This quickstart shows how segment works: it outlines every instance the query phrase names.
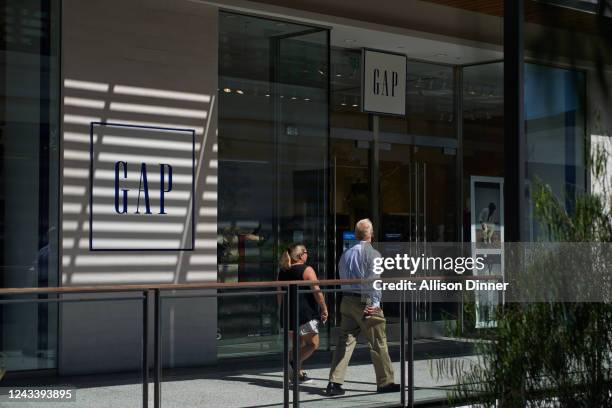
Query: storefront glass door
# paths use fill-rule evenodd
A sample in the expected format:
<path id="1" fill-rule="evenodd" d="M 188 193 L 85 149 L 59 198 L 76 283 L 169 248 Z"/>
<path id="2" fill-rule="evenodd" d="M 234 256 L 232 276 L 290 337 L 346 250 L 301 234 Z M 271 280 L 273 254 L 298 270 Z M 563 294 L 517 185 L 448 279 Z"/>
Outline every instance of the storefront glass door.
<path id="1" fill-rule="evenodd" d="M 218 246 L 218 282 L 272 281 L 277 279 L 279 254 L 292 242 L 303 242 L 309 250 L 309 260 L 321 276 L 325 275 L 326 258 L 327 194 L 326 175 L 328 155 L 328 30 L 287 22 L 225 12 L 221 12 L 219 42 L 219 117 Z M 218 353 L 220 357 L 263 352 L 279 352 L 282 348 L 282 339 L 279 334 L 278 304 L 275 296 L 221 297 L 218 304 Z"/>
<path id="2" fill-rule="evenodd" d="M 458 238 L 457 211 L 457 148 L 454 108 L 453 68 L 409 61 L 408 66 L 407 117 L 372 116 L 359 111 L 359 64 L 358 51 L 335 49 L 332 53 L 332 123 L 330 144 L 332 173 L 332 209 L 335 238 L 334 268 L 330 268 L 330 277 L 337 277 L 337 263 L 343 251 L 354 242 L 353 229 L 356 221 L 368 217 L 374 222 L 376 242 L 455 242 Z M 425 299 L 419 299 L 415 317 L 419 321 L 427 322 L 457 316 L 457 305 L 432 304 Z M 384 306 L 390 323 L 396 322 L 399 315 L 396 305 L 391 303 Z"/>

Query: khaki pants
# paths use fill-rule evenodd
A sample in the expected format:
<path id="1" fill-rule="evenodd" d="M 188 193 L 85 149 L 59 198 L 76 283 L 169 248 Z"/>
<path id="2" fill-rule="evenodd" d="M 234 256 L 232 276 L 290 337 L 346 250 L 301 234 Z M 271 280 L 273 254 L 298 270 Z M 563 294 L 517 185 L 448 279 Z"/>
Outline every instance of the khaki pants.
<path id="1" fill-rule="evenodd" d="M 358 297 L 344 296 L 341 303 L 341 332 L 333 356 L 329 379 L 330 382 L 343 384 L 346 372 L 350 359 L 355 348 L 358 335 L 362 333 L 367 340 L 376 376 L 376 381 L 378 388 L 395 382 L 392 364 L 388 352 L 386 334 L 386 321 L 373 325 L 363 318 L 363 311 L 365 306 Z M 382 310 L 377 315 L 384 318 Z"/>

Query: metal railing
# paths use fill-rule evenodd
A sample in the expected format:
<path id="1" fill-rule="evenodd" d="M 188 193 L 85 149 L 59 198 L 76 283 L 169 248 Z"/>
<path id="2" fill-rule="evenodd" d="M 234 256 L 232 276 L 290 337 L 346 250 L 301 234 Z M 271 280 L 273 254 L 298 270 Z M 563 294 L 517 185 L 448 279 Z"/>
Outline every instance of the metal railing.
<path id="1" fill-rule="evenodd" d="M 364 280 L 346 280 L 292 281 L 174 284 L 77 286 L 48 288 L 8 288 L 0 289 L 0 305 L 27 303 L 61 303 L 142 300 L 142 407 L 148 408 L 149 404 L 150 363 L 149 348 L 149 306 L 153 306 L 153 408 L 161 408 L 162 356 L 162 330 L 161 306 L 163 298 L 193 298 L 259 295 L 283 295 L 283 326 L 283 407 L 299 407 L 300 397 L 299 370 L 293 370 L 293 379 L 289 380 L 289 344 L 290 340 L 289 331 L 299 332 L 299 312 L 298 301 L 300 293 L 313 292 L 308 289 L 299 289 L 308 286 L 319 286 L 322 293 L 335 293 L 344 291 L 338 285 L 351 284 L 364 284 Z M 414 314 L 413 303 L 404 297 L 401 302 L 400 313 L 400 403 L 402 407 L 414 407 L 414 341 L 413 328 Z M 59 297 L 61 295 L 127 293 L 135 294 L 131 296 L 93 298 L 89 297 Z M 299 361 L 299 336 L 292 336 L 292 361 Z M 163 291 L 184 291 L 186 290 L 215 290 L 215 293 L 163 294 Z M 57 298 L 3 299 L 5 297 L 58 294 Z M 412 277 L 403 280 L 420 281 L 426 279 L 457 280 L 458 277 L 439 276 L 435 277 Z M 246 289 L 250 291 L 217 293 L 217 289 Z M 495 276 L 483 276 L 478 278 L 495 280 L 500 278 Z M 398 281 L 398 279 L 385 279 L 386 282 Z M 290 320 L 290 310 L 296 314 Z M 289 327 L 292 319 L 294 327 Z M 332 286 L 335 288 L 321 288 Z"/>

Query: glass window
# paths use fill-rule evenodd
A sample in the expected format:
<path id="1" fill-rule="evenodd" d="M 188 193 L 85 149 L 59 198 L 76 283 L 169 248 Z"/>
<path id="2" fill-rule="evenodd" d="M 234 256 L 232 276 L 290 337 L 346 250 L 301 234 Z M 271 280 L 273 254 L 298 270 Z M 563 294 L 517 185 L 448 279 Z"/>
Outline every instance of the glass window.
<path id="1" fill-rule="evenodd" d="M 407 100 L 408 134 L 423 135 L 433 138 L 439 137 L 456 138 L 456 131 L 454 123 L 454 110 L 453 71 L 451 67 L 437 65 L 433 64 L 408 61 L 407 68 L 407 85 L 408 89 Z"/>
<path id="2" fill-rule="evenodd" d="M 534 64 L 525 64 L 526 175 L 528 188 L 532 189 L 536 180 L 550 186 L 552 190 L 566 205 L 566 210 L 571 211 L 577 194 L 585 190 L 585 137 L 586 133 L 585 112 L 585 76 L 584 72 Z M 465 67 L 463 71 L 463 97 L 464 191 L 464 241 L 469 241 L 469 222 L 470 176 L 487 176 L 500 177 L 504 175 L 504 121 L 503 90 L 503 62 Z M 534 204 L 528 196 L 528 207 L 525 213 L 528 218 L 525 234 L 528 240 L 542 239 L 534 214 Z"/>
<path id="3" fill-rule="evenodd" d="M 332 187 L 334 196 L 332 201 L 336 241 L 336 258 L 338 259 L 344 248 L 344 236 L 350 236 L 357 221 L 363 218 L 374 218 L 372 214 L 371 167 L 371 155 L 370 146 L 373 136 L 370 115 L 361 111 L 361 50 L 333 47 L 331 51 L 332 64 L 331 87 L 331 133 L 330 144 L 332 176 Z"/>
<path id="4" fill-rule="evenodd" d="M 384 116 L 380 117 L 379 156 L 380 204 L 381 240 L 424 241 L 454 242 L 457 238 L 456 221 L 456 161 L 457 149 L 454 110 L 454 76 L 452 67 L 423 62 L 407 61 L 407 109 L 405 117 Z"/>
<path id="5" fill-rule="evenodd" d="M 462 101 L 463 121 L 463 204 L 462 236 L 464 242 L 470 242 L 471 216 L 470 200 L 472 194 L 470 181 L 472 176 L 503 177 L 504 173 L 504 123 L 503 62 L 469 66 L 463 68 L 463 97 Z"/>
<path id="6" fill-rule="evenodd" d="M 328 110 L 328 30 L 285 22 L 220 12 L 219 73 L 219 115 L 218 252 L 219 282 L 276 280 L 278 254 L 292 242 L 303 242 L 307 246 L 310 263 L 320 276 L 325 276 L 326 248 L 326 230 Z M 222 340 L 218 354 L 223 355 L 226 349 L 246 351 L 247 338 L 256 339 L 257 347 L 271 347 L 261 337 L 268 336 L 275 341 L 278 331 L 277 306 L 275 297 L 266 296 L 246 303 L 236 296 L 219 299 L 219 335 Z M 238 348 L 229 348 L 232 343 L 244 344 Z"/>
<path id="7" fill-rule="evenodd" d="M 0 160 L 2 172 L 0 176 L 0 220 L 3 246 L 1 253 L 0 286 L 5 287 L 37 287 L 58 286 L 58 165 L 59 161 L 58 142 L 58 76 L 59 2 L 42 0 L 10 0 L 2 4 L 4 39 L 0 44 L 2 73 L 0 88 Z M 19 304 L 0 306 L 0 366 L 10 371 L 52 368 L 56 366 L 57 304 Z"/>
<path id="8" fill-rule="evenodd" d="M 586 172 L 585 165 L 585 139 L 586 135 L 585 102 L 585 72 L 532 64 L 525 64 L 525 109 L 526 131 L 526 180 L 532 191 L 536 182 L 541 182 L 549 186 L 554 194 L 564 203 L 567 211 L 571 212 L 578 194 L 585 191 Z M 534 203 L 529 198 L 528 218 L 526 235 L 530 241 L 544 239 L 534 216 Z"/>

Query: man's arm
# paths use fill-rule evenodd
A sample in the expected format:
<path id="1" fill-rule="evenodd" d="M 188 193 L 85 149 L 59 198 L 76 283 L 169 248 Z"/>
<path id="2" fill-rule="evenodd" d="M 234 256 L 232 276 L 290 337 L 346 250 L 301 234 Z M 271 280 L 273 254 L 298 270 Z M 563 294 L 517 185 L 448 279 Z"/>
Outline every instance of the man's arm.
<path id="1" fill-rule="evenodd" d="M 368 280 L 376 279 L 380 276 L 374 273 L 374 259 L 382 255 L 370 245 L 367 245 L 370 247 L 365 250 L 366 254 L 366 269 L 364 278 Z M 376 289 L 372 286 L 372 282 L 368 282 L 368 290 L 372 303 L 372 308 L 379 308 L 381 299 L 381 291 Z"/>

